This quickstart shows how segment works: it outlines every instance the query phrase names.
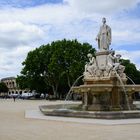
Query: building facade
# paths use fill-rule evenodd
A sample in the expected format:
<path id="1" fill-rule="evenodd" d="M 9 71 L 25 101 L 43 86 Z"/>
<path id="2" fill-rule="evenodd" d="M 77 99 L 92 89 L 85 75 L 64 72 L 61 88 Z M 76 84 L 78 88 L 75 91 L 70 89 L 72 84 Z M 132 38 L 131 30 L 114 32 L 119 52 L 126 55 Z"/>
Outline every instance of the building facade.
<path id="1" fill-rule="evenodd" d="M 8 95 L 13 94 L 21 94 L 27 92 L 27 90 L 23 90 L 19 89 L 19 88 L 16 82 L 16 78 L 14 77 L 9 77 L 1 79 L 1 82 L 5 83 L 9 90 L 8 93 Z"/>

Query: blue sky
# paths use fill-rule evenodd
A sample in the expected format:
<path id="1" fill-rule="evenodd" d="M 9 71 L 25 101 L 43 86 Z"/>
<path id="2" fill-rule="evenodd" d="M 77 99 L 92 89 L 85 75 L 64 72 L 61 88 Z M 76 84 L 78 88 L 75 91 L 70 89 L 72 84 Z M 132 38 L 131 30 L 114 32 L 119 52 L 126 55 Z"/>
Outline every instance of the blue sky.
<path id="1" fill-rule="evenodd" d="M 100 27 L 102 17 L 107 17 L 107 23 L 112 29 L 112 42 L 111 47 L 118 53 L 122 54 L 122 58 L 129 59 L 134 63 L 135 63 L 138 69 L 140 69 L 140 4 L 140 0 L 75 0 L 0 0 L 0 78 L 11 76 L 15 76 L 20 73 L 22 67 L 21 63 L 23 62 L 26 57 L 28 52 L 41 45 L 49 43 L 53 41 L 65 38 L 68 39 L 77 39 L 81 42 L 87 42 L 93 45 L 97 50 L 97 43 L 95 39 Z"/>
<path id="2" fill-rule="evenodd" d="M 9 6 L 24 8 L 37 6 L 45 4 L 56 4 L 61 3 L 64 1 L 62 0 L 0 0 L 0 5 L 3 6 Z"/>

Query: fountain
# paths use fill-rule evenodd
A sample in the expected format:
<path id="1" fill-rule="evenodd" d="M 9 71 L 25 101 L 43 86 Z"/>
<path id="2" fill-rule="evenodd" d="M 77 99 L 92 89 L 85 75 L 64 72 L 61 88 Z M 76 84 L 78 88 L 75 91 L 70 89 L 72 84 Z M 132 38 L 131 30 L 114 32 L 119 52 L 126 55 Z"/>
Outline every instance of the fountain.
<path id="1" fill-rule="evenodd" d="M 41 106 L 40 109 L 45 115 L 64 116 L 74 117 L 95 118 L 115 119 L 124 118 L 140 118 L 140 111 L 138 111 L 133 103 L 132 95 L 136 92 L 140 91 L 140 85 L 128 85 L 126 84 L 127 80 L 127 76 L 124 72 L 125 68 L 125 66 L 121 65 L 120 60 L 121 56 L 122 55 L 118 54 L 115 55 L 115 51 L 114 50 L 110 50 L 109 47 L 111 43 L 111 28 L 107 25 L 106 24 L 106 20 L 104 17 L 102 21 L 103 25 L 101 27 L 96 39 L 98 43 L 98 50 L 95 55 L 95 57 L 93 57 L 91 53 L 86 56 L 89 58 L 89 62 L 85 65 L 84 78 L 83 77 L 84 84 L 79 86 L 74 86 L 70 89 L 75 93 L 77 93 L 82 95 L 82 104 L 78 105 L 71 104 L 66 105 L 64 109 L 63 109 L 61 105 L 49 106 Z"/>

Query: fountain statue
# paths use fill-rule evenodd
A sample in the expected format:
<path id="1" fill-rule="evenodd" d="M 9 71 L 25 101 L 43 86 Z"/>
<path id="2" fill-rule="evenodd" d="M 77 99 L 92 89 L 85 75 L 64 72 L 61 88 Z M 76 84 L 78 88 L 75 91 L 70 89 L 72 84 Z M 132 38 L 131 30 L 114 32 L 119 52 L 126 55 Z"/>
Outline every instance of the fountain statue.
<path id="1" fill-rule="evenodd" d="M 104 17 L 102 20 L 103 24 L 101 27 L 96 39 L 98 43 L 98 50 L 95 55 L 95 57 L 91 54 L 86 55 L 88 56 L 89 61 L 85 66 L 85 70 L 83 74 L 84 79 L 83 77 L 84 84 L 79 86 L 74 86 L 69 90 L 82 95 L 82 102 L 81 109 L 85 111 L 86 112 L 75 111 L 57 110 L 46 111 L 44 114 L 50 115 L 69 116 L 96 118 L 100 117 L 101 118 L 106 118 L 104 114 L 97 112 L 95 114 L 95 111 L 109 111 L 109 117 L 116 118 L 116 116 L 112 115 L 111 112 L 113 111 L 134 110 L 136 109 L 134 104 L 133 103 L 132 96 L 134 92 L 140 91 L 140 85 L 127 85 L 127 77 L 125 73 L 124 74 L 125 68 L 126 67 L 122 65 L 120 61 L 121 55 L 119 54 L 115 54 L 115 51 L 109 48 L 111 44 L 111 28 L 107 25 L 106 24 L 106 20 Z M 135 113 L 129 112 L 124 112 L 120 116 L 120 112 L 117 113 L 118 117 L 122 118 L 125 116 L 126 118 L 131 117 L 140 117 L 140 112 Z"/>
<path id="2" fill-rule="evenodd" d="M 100 30 L 98 34 L 96 39 L 98 42 L 98 47 L 100 51 L 109 50 L 109 46 L 111 43 L 111 28 L 107 25 L 106 24 L 106 18 L 103 18 L 102 20 L 103 24 L 100 28 Z"/>

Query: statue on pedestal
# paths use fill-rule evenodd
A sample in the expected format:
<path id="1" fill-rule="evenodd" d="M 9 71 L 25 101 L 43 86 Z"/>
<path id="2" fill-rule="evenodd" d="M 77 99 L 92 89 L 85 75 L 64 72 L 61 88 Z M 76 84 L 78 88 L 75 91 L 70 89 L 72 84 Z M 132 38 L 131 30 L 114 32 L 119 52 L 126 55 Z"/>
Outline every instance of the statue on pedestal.
<path id="1" fill-rule="evenodd" d="M 102 20 L 103 24 L 100 28 L 99 32 L 96 38 L 96 41 L 98 41 L 98 47 L 99 51 L 104 51 L 109 50 L 109 45 L 111 45 L 111 29 L 106 23 L 106 18 L 103 18 Z"/>
<path id="2" fill-rule="evenodd" d="M 109 46 L 111 43 L 111 28 L 107 25 L 106 24 L 106 20 L 104 17 L 102 20 L 103 24 L 100 28 L 100 30 L 97 36 L 96 40 L 98 41 L 98 45 L 99 51 L 97 52 L 96 53 L 94 58 L 91 53 L 86 56 L 89 58 L 89 62 L 87 64 L 86 62 L 84 74 L 85 79 L 95 78 L 96 80 L 98 79 L 109 78 L 114 75 L 117 74 L 122 78 L 126 78 L 124 71 L 125 70 L 125 66 L 121 65 L 120 62 L 121 55 L 119 54 L 118 53 L 115 57 L 115 51 L 111 49 L 112 50 L 109 50 Z"/>

